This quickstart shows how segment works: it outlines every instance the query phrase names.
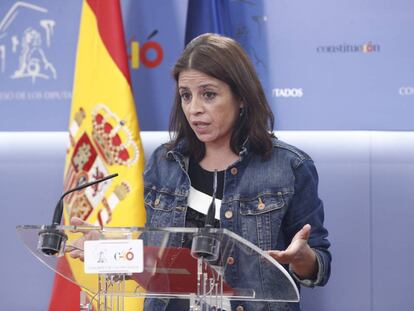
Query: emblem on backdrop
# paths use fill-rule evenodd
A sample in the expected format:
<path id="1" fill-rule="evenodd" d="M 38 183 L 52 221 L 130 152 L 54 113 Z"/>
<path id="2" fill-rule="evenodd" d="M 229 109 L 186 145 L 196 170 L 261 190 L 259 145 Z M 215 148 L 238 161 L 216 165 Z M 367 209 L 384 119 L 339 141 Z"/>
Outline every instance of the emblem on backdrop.
<path id="1" fill-rule="evenodd" d="M 27 2 L 18 1 L 0 18 L 0 75 L 5 75 L 12 79 L 28 79 L 34 84 L 38 79 L 48 80 L 57 78 L 57 71 L 54 65 L 50 60 L 48 56 L 48 51 L 52 44 L 56 24 L 55 20 L 48 18 L 48 12 L 47 8 Z M 28 14 L 36 18 L 25 19 Z"/>

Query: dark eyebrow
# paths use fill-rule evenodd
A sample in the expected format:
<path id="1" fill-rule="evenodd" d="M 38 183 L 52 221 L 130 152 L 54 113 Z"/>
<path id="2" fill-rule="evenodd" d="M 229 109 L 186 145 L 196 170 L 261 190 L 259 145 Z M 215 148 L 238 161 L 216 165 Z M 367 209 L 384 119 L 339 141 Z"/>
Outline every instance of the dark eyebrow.
<path id="1" fill-rule="evenodd" d="M 212 87 L 216 88 L 220 87 L 219 86 L 215 84 L 207 83 L 208 84 L 203 84 L 198 87 L 205 88 Z"/>
<path id="2" fill-rule="evenodd" d="M 202 84 L 198 86 L 198 89 L 205 89 L 210 87 L 213 88 L 219 89 L 219 85 L 217 85 L 213 83 L 204 83 L 206 84 Z M 178 90 L 189 90 L 189 87 L 185 86 L 178 86 Z"/>

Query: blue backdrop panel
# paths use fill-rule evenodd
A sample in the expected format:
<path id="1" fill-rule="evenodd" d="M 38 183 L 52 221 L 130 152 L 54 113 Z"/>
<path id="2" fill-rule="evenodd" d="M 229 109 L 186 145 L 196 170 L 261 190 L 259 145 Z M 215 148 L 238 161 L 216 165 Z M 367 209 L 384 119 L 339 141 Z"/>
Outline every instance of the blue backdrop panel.
<path id="1" fill-rule="evenodd" d="M 265 1 L 268 18 L 268 49 L 271 54 L 270 76 L 272 92 L 272 106 L 277 116 L 278 127 L 282 129 L 351 129 L 412 130 L 414 126 L 412 121 L 414 93 L 414 78 L 414 42 L 412 38 L 414 2 L 405 0 L 399 0 L 391 2 L 383 0 L 377 1 L 320 1 L 305 2 L 295 1 L 270 1 Z"/>
<path id="2" fill-rule="evenodd" d="M 0 4 L 0 131 L 11 130 L 62 130 L 67 128 L 70 105 L 79 24 L 80 0 L 70 1 L 61 0 L 51 1 L 18 1 L 2 0 Z"/>
<path id="3" fill-rule="evenodd" d="M 414 274 L 413 267 L 413 254 L 414 244 L 412 231 L 414 215 L 414 198 L 412 186 L 414 182 L 414 155 L 412 133 L 384 133 L 373 140 L 372 165 L 372 216 L 373 236 L 372 240 L 373 258 L 372 273 L 373 311 L 404 310 L 411 309 L 412 294 Z"/>
<path id="4" fill-rule="evenodd" d="M 370 213 L 371 200 L 370 191 L 371 184 L 370 169 L 370 134 L 362 132 L 328 132 L 281 132 L 280 135 L 282 139 L 295 145 L 309 153 L 316 165 L 320 179 L 319 192 L 324 204 L 325 212 L 325 222 L 330 234 L 329 239 L 332 243 L 331 250 L 333 256 L 331 277 L 326 287 L 320 288 L 302 288 L 302 300 L 303 310 L 331 310 L 338 311 L 361 310 L 371 310 L 371 269 L 372 263 Z"/>
<path id="5" fill-rule="evenodd" d="M 411 266 L 414 253 L 414 242 L 412 238 L 413 198 L 411 188 L 414 180 L 414 133 L 341 131 L 337 132 L 315 131 L 279 132 L 280 138 L 307 151 L 314 160 L 320 176 L 320 195 L 324 202 L 327 227 L 329 231 L 333 257 L 331 278 L 326 287 L 311 289 L 302 288 L 302 309 L 311 311 L 386 310 L 411 310 L 412 281 L 414 274 Z M 0 206 L 4 217 L 0 218 L 0 233 L 5 254 L 0 260 L 0 273 L 7 282 L 0 288 L 3 294 L 1 304 L 4 310 L 46 310 L 53 274 L 31 256 L 16 236 L 15 226 L 19 224 L 42 224 L 50 222 L 53 209 L 62 190 L 63 167 L 68 136 L 65 132 L 0 133 Z M 161 143 L 168 139 L 168 132 L 142 132 L 146 158 Z M 20 299 L 23 291 L 26 299 Z"/>
<path id="6" fill-rule="evenodd" d="M 173 82 L 170 72 L 177 58 L 184 46 L 184 32 L 187 9 L 187 1 L 142 0 L 138 1 L 122 1 L 127 44 L 130 57 L 130 67 L 133 83 L 133 87 L 140 125 L 142 130 L 158 130 L 167 129 L 170 110 L 174 94 Z"/>
<path id="7" fill-rule="evenodd" d="M 276 118 L 276 129 L 323 130 L 413 130 L 414 125 L 410 118 L 414 113 L 414 42 L 412 38 L 414 2 L 406 0 L 386 1 L 343 1 L 332 3 L 324 1 L 301 2 L 276 0 L 244 1 L 227 1 L 228 12 L 222 24 L 230 27 L 230 33 L 248 52 L 257 70 Z M 2 0 L 0 7 L 0 130 L 67 130 L 81 4 L 81 0 L 63 1 L 32 0 L 26 1 Z M 184 40 L 188 1 L 182 0 L 163 1 L 159 0 L 122 0 L 122 4 L 134 92 L 142 130 L 167 130 L 173 92 L 173 82 L 170 75 L 171 69 L 184 46 Z M 202 20 L 206 15 L 202 12 L 192 16 Z"/>
<path id="8" fill-rule="evenodd" d="M 24 224 L 51 224 L 54 209 L 62 191 L 66 136 L 61 133 L 49 132 L 44 134 L 23 132 L 12 135 L 0 132 L 0 205 L 2 216 L 0 223 L 0 233 L 2 244 L 4 248 L 0 261 L 0 269 L 2 277 L 7 281 L 0 284 L 1 300 L 0 304 L 2 310 L 24 310 L 43 311 L 47 309 L 52 286 L 53 272 L 35 258 L 18 238 L 16 232 L 16 226 Z M 38 139 L 40 134 L 42 138 Z"/>

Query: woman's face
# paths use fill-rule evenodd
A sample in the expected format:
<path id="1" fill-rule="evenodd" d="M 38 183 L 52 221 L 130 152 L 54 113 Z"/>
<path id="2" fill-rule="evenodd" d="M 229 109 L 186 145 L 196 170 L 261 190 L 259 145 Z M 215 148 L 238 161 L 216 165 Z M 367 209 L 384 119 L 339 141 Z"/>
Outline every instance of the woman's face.
<path id="1" fill-rule="evenodd" d="M 230 140 L 234 125 L 239 115 L 239 111 L 242 106 L 241 100 L 237 100 L 234 96 L 228 85 L 224 82 L 207 75 L 199 71 L 190 69 L 179 73 L 178 88 L 181 99 L 181 105 L 187 120 L 198 139 L 206 144 L 206 147 L 214 145 L 219 146 L 230 145 Z"/>

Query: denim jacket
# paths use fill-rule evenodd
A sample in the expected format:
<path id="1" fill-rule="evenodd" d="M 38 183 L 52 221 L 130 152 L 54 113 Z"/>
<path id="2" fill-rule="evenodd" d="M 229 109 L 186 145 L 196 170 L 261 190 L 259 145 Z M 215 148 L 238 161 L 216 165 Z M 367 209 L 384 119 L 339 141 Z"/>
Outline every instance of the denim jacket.
<path id="1" fill-rule="evenodd" d="M 293 237 L 305 224 L 309 223 L 312 227 L 308 243 L 316 254 L 318 265 L 318 273 L 315 280 L 301 280 L 290 271 L 296 282 L 309 287 L 324 285 L 329 280 L 331 256 L 328 250 L 330 244 L 327 239 L 328 233 L 323 225 L 324 217 L 323 203 L 318 196 L 318 175 L 312 159 L 303 151 L 274 138 L 272 155 L 266 160 L 250 150 L 248 140 L 244 145 L 239 155 L 240 159 L 228 167 L 225 172 L 224 189 L 220 212 L 220 226 L 232 231 L 264 250 L 283 250 L 289 245 Z M 146 226 L 155 227 L 184 227 L 187 207 L 186 203 L 190 188 L 190 180 L 187 172 L 189 159 L 181 153 L 186 142 L 181 142 L 175 149 L 167 152 L 165 147 L 161 146 L 156 149 L 147 163 L 144 175 L 144 191 L 147 220 Z M 300 310 L 299 303 L 237 302 L 232 302 L 232 310 L 270 310 L 274 311 L 289 310 Z M 257 262 L 252 262 L 249 274 L 255 282 L 262 282 L 261 287 L 264 291 L 273 289 L 272 282 L 261 280 L 260 275 L 264 275 Z M 157 311 L 165 309 L 167 301 L 156 299 L 147 299 L 145 303 L 145 311 Z M 232 271 L 237 274 L 237 260 Z M 236 280 L 238 275 L 229 277 Z M 236 282 L 245 282 L 242 278 Z"/>

